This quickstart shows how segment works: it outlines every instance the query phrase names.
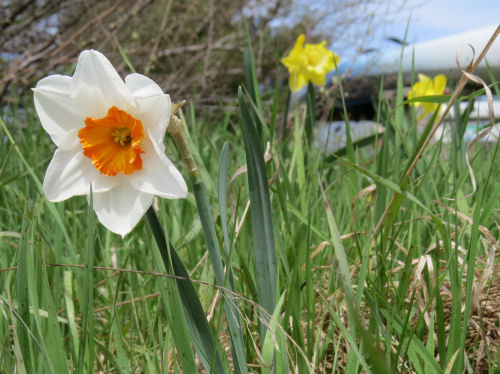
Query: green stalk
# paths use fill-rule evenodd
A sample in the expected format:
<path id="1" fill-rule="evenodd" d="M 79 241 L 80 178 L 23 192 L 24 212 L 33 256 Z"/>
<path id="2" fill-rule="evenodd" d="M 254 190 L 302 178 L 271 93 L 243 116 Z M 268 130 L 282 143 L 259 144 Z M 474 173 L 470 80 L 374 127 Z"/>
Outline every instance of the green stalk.
<path id="1" fill-rule="evenodd" d="M 217 238 L 210 206 L 205 187 L 199 175 L 196 163 L 190 151 L 183 133 L 182 121 L 176 116 L 172 115 L 168 130 L 175 142 L 182 159 L 189 173 L 190 182 L 193 189 L 205 239 L 218 286 L 230 289 L 230 291 L 235 292 L 234 279 L 230 265 L 229 263 L 227 276 L 224 272 L 220 246 Z M 248 373 L 246 362 L 247 362 L 243 339 L 241 323 L 236 305 L 232 303 L 223 302 L 224 311 L 230 332 L 233 362 L 236 373 Z"/>
<path id="2" fill-rule="evenodd" d="M 313 140 L 313 130 L 315 122 L 316 103 L 315 94 L 315 90 L 313 84 L 309 81 L 307 90 L 306 101 L 307 106 L 306 110 L 305 129 L 307 140 L 308 147 L 310 146 Z"/>

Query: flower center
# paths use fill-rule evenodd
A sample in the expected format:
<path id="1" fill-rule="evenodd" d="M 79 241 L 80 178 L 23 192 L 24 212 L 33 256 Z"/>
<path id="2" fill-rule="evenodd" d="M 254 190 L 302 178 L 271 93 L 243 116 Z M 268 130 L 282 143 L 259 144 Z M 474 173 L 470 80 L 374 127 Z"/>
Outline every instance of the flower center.
<path id="1" fill-rule="evenodd" d="M 127 127 L 121 127 L 114 129 L 111 133 L 111 134 L 115 142 L 120 144 L 122 146 L 129 146 L 132 140 L 130 129 Z"/>
<path id="2" fill-rule="evenodd" d="M 113 106 L 108 111 L 106 117 L 98 119 L 87 117 L 85 120 L 85 127 L 81 128 L 78 133 L 82 147 L 84 155 L 90 158 L 94 166 L 103 174 L 107 176 L 114 176 L 120 172 L 127 175 L 133 173 L 134 171 L 142 169 L 142 160 L 140 154 L 144 152 L 140 145 L 144 136 L 143 126 L 141 121 L 128 113 Z"/>

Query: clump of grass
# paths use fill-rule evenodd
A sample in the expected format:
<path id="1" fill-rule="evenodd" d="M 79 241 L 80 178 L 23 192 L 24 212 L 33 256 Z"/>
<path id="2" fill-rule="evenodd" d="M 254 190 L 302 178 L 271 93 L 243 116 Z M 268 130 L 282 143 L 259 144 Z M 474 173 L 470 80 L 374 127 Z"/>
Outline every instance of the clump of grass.
<path id="1" fill-rule="evenodd" d="M 206 222 L 199 219 L 194 194 L 183 200 L 155 202 L 160 220 L 188 272 L 206 313 L 214 336 L 226 354 L 222 364 L 226 372 L 235 369 L 224 311 L 228 303 L 241 322 L 242 341 L 248 372 L 270 372 L 272 363 L 279 372 L 392 372 L 405 373 L 492 372 L 497 369 L 499 286 L 497 256 L 499 230 L 498 143 L 477 143 L 468 151 L 478 188 L 468 199 L 460 198 L 472 192 L 462 139 L 449 145 L 440 140 L 429 144 L 409 174 L 409 167 L 423 145 L 413 110 L 405 110 L 400 84 L 396 103 L 379 100 L 376 115 L 385 129 L 379 146 L 377 138 L 365 149 L 348 143 L 344 158 L 333 158 L 307 140 L 305 114 L 298 110 L 288 114 L 292 130 L 285 139 L 275 134 L 279 97 L 285 94 L 277 87 L 271 104 L 261 99 L 257 84 L 247 93 L 239 91 L 242 117 L 230 116 L 217 126 L 208 126 L 195 116 L 194 105 L 188 106 L 181 117 L 191 135 L 187 138 L 204 184 L 215 229 L 215 246 L 234 275 L 234 285 L 225 288 L 212 269 L 203 232 Z M 0 366 L 4 372 L 182 372 L 189 364 L 174 346 L 173 324 L 161 293 L 168 288 L 164 276 L 156 272 L 155 259 L 145 255 L 155 244 L 146 224 L 141 224 L 123 240 L 97 225 L 94 238 L 86 198 L 75 198 L 55 205 L 44 200 L 40 183 L 53 148 L 34 115 L 30 101 L 4 109 L 1 122 L 0 163 L 0 309 Z M 267 254 L 272 250 L 276 258 L 275 274 L 270 274 L 268 294 L 262 294 L 262 269 L 256 266 L 255 247 Z M 167 152 L 176 165 L 182 165 L 171 140 L 166 139 Z M 94 271 L 89 273 L 87 249 L 94 248 Z M 436 121 L 433 116 L 426 127 L 428 133 Z M 468 111 L 459 118 L 461 123 L 468 122 Z M 246 71 L 254 75 L 250 59 Z M 91 301 L 86 283 L 92 285 Z M 498 83 L 491 85 L 498 95 Z"/>

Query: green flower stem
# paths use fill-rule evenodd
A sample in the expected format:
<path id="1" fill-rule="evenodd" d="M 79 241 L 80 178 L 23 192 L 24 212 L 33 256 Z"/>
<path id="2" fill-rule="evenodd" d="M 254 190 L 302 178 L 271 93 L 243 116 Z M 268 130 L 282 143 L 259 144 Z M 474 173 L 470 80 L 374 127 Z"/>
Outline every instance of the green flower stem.
<path id="1" fill-rule="evenodd" d="M 223 274 L 222 261 L 219 251 L 213 250 L 217 244 L 217 240 L 215 235 L 215 231 L 211 217 L 210 210 L 204 186 L 199 176 L 197 165 L 189 149 L 189 146 L 183 134 L 183 126 L 182 122 L 175 114 L 178 109 L 184 105 L 185 101 L 173 105 L 171 118 L 167 130 L 172 137 L 181 156 L 183 162 L 188 170 L 189 178 L 195 194 L 197 206 L 200 213 L 203 229 L 209 250 L 212 265 L 216 274 Z M 221 277 L 216 277 L 219 286 L 223 286 L 225 281 L 219 282 Z M 207 213 L 211 226 L 207 225 Z M 200 303 L 198 297 L 196 302 Z M 207 321 L 205 315 L 203 320 Z M 217 355 L 216 359 L 220 358 Z"/>
<path id="2" fill-rule="evenodd" d="M 311 146 L 313 135 L 313 131 L 315 120 L 316 105 L 315 90 L 313 85 L 310 81 L 308 84 L 306 99 L 307 100 L 306 104 L 307 108 L 306 113 L 305 129 L 307 140 L 307 144 Z"/>
<path id="3" fill-rule="evenodd" d="M 197 165 L 189 149 L 186 139 L 183 134 L 183 126 L 182 122 L 174 113 L 183 103 L 174 106 L 169 126 L 167 130 L 172 137 L 175 143 L 183 161 L 188 171 L 191 185 L 194 193 L 199 214 L 212 265 L 218 286 L 228 288 L 232 291 L 235 291 L 233 275 L 230 270 L 225 275 L 220 247 L 218 241 L 214 225 L 210 206 L 206 192 L 206 188 L 199 175 Z M 246 360 L 241 324 L 238 314 L 237 308 L 233 302 L 224 302 L 223 305 L 226 318 L 230 332 L 233 354 L 233 362 L 236 373 L 247 373 Z"/>

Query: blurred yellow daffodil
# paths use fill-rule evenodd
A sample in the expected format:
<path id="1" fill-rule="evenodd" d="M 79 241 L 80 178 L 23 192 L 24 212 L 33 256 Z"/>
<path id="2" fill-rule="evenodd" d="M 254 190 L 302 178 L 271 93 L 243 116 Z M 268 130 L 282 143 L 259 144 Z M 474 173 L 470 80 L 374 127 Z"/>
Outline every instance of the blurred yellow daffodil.
<path id="1" fill-rule="evenodd" d="M 419 81 L 414 84 L 408 94 L 408 100 L 417 97 L 431 96 L 438 95 L 443 95 L 445 91 L 447 82 L 446 77 L 442 74 L 437 75 L 433 79 L 423 74 L 418 74 Z M 412 104 L 416 107 L 423 107 L 423 112 L 419 115 L 418 120 L 422 119 L 426 114 L 433 113 L 437 109 L 439 104 L 437 103 L 416 102 Z"/>
<path id="2" fill-rule="evenodd" d="M 290 52 L 288 56 L 284 57 L 281 61 L 288 69 L 290 74 L 289 83 L 290 88 L 293 92 L 298 90 L 305 86 L 308 82 L 318 85 L 325 85 L 326 81 L 325 75 L 333 70 L 340 60 L 338 55 L 331 51 L 325 48 L 326 41 L 316 44 L 311 44 L 305 43 L 305 35 L 301 33 L 298 37 L 293 48 Z"/>
<path id="3" fill-rule="evenodd" d="M 55 202 L 65 200 L 72 196 L 89 194 L 91 184 L 93 192 L 93 207 L 100 222 L 110 230 L 123 236 L 130 232 L 151 205 L 155 195 L 165 198 L 182 198 L 187 196 L 187 187 L 182 176 L 165 154 L 163 140 L 171 115 L 171 99 L 158 85 L 144 75 L 134 73 L 127 76 L 124 82 L 104 55 L 94 50 L 81 52 L 73 76 L 51 75 L 39 81 L 34 91 L 35 107 L 42 126 L 50 136 L 57 147 L 44 177 L 43 190 L 48 200 Z"/>

